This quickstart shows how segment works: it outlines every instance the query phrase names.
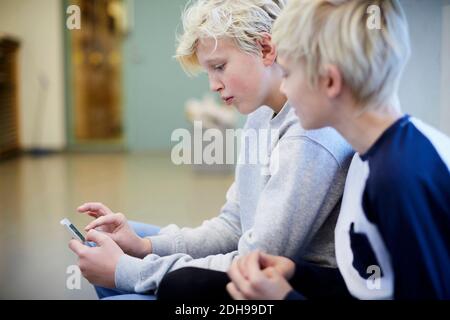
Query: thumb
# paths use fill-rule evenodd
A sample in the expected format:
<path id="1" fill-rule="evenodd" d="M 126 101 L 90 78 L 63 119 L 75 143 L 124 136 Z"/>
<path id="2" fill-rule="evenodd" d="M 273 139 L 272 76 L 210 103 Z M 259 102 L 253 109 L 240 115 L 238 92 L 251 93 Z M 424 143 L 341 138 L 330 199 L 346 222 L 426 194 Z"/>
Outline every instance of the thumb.
<path id="1" fill-rule="evenodd" d="M 278 271 L 274 268 L 273 267 L 269 267 L 265 269 L 264 269 L 263 273 L 268 277 L 273 279 L 274 280 L 281 278 L 281 276 Z"/>
<path id="2" fill-rule="evenodd" d="M 80 256 L 81 252 L 84 250 L 85 250 L 85 245 L 83 245 L 80 241 L 73 239 L 69 242 L 69 247 L 76 255 Z"/>
<path id="3" fill-rule="evenodd" d="M 106 235 L 105 234 L 94 229 L 92 229 L 87 233 L 86 240 L 88 241 L 92 241 L 96 243 L 97 243 L 97 245 L 101 246 L 111 239 Z"/>

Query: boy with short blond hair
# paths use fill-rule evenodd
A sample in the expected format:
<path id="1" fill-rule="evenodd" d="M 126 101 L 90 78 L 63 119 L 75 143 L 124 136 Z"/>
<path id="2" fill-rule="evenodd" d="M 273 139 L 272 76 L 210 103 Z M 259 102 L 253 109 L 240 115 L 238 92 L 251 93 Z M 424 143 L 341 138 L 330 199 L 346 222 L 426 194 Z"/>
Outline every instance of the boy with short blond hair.
<path id="1" fill-rule="evenodd" d="M 346 181 L 352 191 L 347 202 L 345 197 L 336 230 L 335 244 L 338 266 L 352 295 L 361 299 L 450 299 L 450 161 L 450 139 L 430 126 L 400 111 L 398 88 L 401 75 L 410 54 L 408 23 L 398 0 L 359 1 L 355 0 L 291 0 L 274 25 L 273 37 L 279 53 L 279 62 L 285 73 L 282 89 L 297 112 L 302 126 L 308 130 L 332 126 L 348 140 L 364 162 L 358 166 L 354 181 Z M 229 273 L 232 281 L 227 287 L 233 298 L 283 298 L 292 288 L 283 277 L 295 280 L 294 270 L 302 271 L 286 258 L 254 253 L 234 263 Z M 379 25 L 373 24 L 371 12 L 379 12 Z M 239 265 L 247 265 L 248 277 L 243 277 Z M 302 294 L 291 291 L 289 297 L 305 298 Z M 255 287 L 256 280 L 260 290 L 246 290 Z"/>

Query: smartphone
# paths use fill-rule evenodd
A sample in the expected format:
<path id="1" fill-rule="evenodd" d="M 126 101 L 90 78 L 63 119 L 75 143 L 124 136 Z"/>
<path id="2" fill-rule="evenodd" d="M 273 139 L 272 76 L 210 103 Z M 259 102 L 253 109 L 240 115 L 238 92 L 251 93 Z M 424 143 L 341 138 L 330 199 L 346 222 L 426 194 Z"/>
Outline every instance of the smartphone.
<path id="1" fill-rule="evenodd" d="M 62 225 L 64 225 L 71 235 L 72 237 L 80 241 L 84 244 L 88 246 L 92 247 L 96 245 L 94 242 L 87 242 L 85 238 L 81 232 L 71 223 L 69 219 L 65 218 L 60 221 L 61 226 Z"/>

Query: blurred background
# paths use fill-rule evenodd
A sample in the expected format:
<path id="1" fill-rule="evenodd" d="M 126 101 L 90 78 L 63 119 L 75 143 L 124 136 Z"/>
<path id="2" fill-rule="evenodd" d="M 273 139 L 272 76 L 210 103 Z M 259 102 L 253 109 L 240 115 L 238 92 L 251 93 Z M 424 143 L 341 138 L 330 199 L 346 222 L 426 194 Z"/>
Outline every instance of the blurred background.
<path id="1" fill-rule="evenodd" d="M 180 127 L 192 130 L 192 118 L 186 110 L 190 99 L 197 99 L 199 105 L 206 103 L 203 99 L 209 88 L 206 75 L 188 79 L 174 58 L 176 31 L 181 29 L 180 16 L 186 0 L 0 0 L 0 299 L 95 299 L 95 292 L 84 279 L 80 289 L 70 290 L 66 285 L 68 267 L 76 263 L 76 258 L 67 247 L 69 236 L 58 221 L 67 216 L 81 229 L 91 220 L 75 212 L 78 206 L 87 201 L 103 202 L 114 211 L 125 213 L 128 218 L 162 226 L 172 223 L 185 226 L 194 226 L 217 214 L 225 199 L 225 193 L 234 178 L 231 166 L 210 166 L 176 165 L 171 161 L 171 150 L 177 142 L 171 141 L 172 132 Z M 410 23 L 412 54 L 401 84 L 400 98 L 405 111 L 450 134 L 450 0 L 401 0 Z M 227 127 L 241 127 L 245 119 L 229 109 L 233 121 L 227 123 Z M 78 30 L 74 8 L 80 8 L 80 25 Z M 219 121 L 217 127 L 224 130 Z"/>

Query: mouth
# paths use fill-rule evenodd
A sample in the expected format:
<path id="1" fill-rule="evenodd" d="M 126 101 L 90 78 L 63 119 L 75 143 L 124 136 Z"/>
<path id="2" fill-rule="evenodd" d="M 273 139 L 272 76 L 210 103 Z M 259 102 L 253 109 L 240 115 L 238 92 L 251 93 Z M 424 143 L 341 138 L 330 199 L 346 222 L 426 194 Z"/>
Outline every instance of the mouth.
<path id="1" fill-rule="evenodd" d="M 233 103 L 234 99 L 234 97 L 230 96 L 232 97 L 222 97 L 222 101 L 223 100 L 225 104 L 230 105 Z"/>

